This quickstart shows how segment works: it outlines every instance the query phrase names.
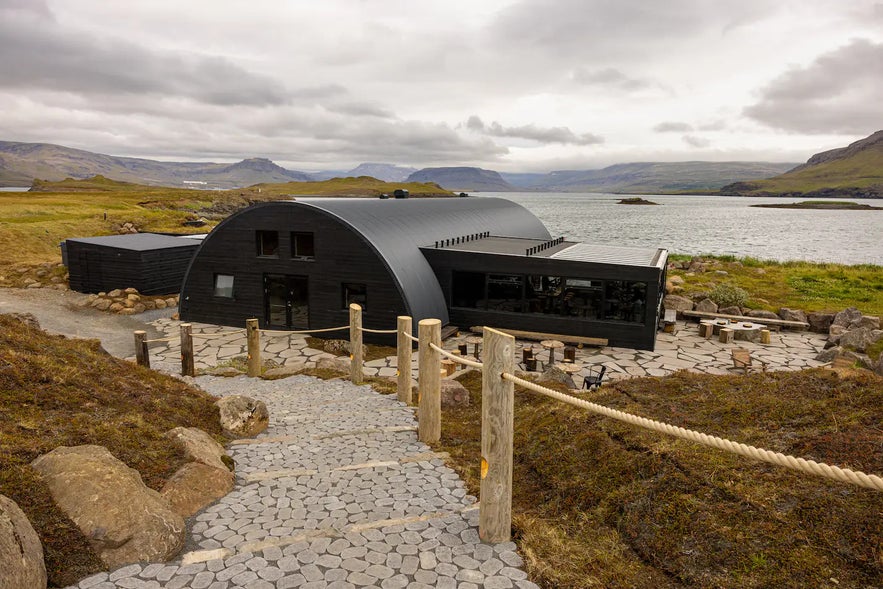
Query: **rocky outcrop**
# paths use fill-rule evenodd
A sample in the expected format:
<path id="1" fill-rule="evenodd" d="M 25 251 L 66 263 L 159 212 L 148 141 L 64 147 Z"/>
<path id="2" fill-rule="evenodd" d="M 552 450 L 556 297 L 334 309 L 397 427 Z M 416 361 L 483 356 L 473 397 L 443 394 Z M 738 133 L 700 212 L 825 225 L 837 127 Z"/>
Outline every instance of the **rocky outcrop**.
<path id="1" fill-rule="evenodd" d="M 777 316 L 783 320 L 807 323 L 807 317 L 803 310 L 796 309 L 786 308 L 782 307 L 779 311 Z"/>
<path id="2" fill-rule="evenodd" d="M 853 322 L 861 319 L 862 314 L 856 307 L 851 307 L 839 312 L 835 315 L 831 324 L 831 328 L 837 327 L 848 328 Z"/>
<path id="3" fill-rule="evenodd" d="M 806 315 L 806 320 L 810 325 L 809 330 L 818 333 L 827 333 L 833 321 L 834 317 L 834 313 L 829 313 L 811 312 Z"/>
<path id="4" fill-rule="evenodd" d="M 716 313 L 720 311 L 717 304 L 709 298 L 704 298 L 695 305 L 695 310 L 705 312 Z"/>
<path id="5" fill-rule="evenodd" d="M 47 576 L 43 556 L 43 548 L 38 536 L 25 515 L 14 501 L 0 494 L 0 586 L 4 589 L 45 589 L 47 585 Z"/>
<path id="6" fill-rule="evenodd" d="M 188 462 L 179 469 L 167 482 L 160 493 L 169 504 L 174 512 L 183 517 L 189 517 L 215 501 L 223 497 L 233 489 L 234 483 L 233 473 L 226 469 L 221 469 L 198 462 Z"/>
<path id="7" fill-rule="evenodd" d="M 184 546 L 186 527 L 181 516 L 172 511 L 161 495 L 145 486 L 138 472 L 118 460 L 106 449 L 99 446 L 88 445 L 73 447 L 60 447 L 36 459 L 31 465 L 47 484 L 54 500 L 80 529 L 100 558 L 110 567 L 145 561 L 166 561 L 174 557 Z"/>
<path id="8" fill-rule="evenodd" d="M 228 435 L 235 437 L 251 437 L 265 430 L 269 423 L 269 413 L 265 403 L 240 395 L 233 395 L 220 398 L 215 404 L 219 407 L 221 426 Z"/>
<path id="9" fill-rule="evenodd" d="M 883 330 L 875 329 L 866 326 L 857 328 L 847 331 L 840 336 L 839 343 L 840 347 L 848 348 L 860 352 L 864 352 L 871 346 L 883 338 Z"/>
<path id="10" fill-rule="evenodd" d="M 664 309 L 674 309 L 679 313 L 693 309 L 694 305 L 692 300 L 686 297 L 678 295 L 669 294 L 664 297 L 663 303 Z"/>
<path id="11" fill-rule="evenodd" d="M 739 316 L 741 316 L 743 313 L 742 309 L 738 306 L 728 306 L 726 307 L 720 307 L 717 312 L 720 314 Z"/>
<path id="12" fill-rule="evenodd" d="M 459 382 L 452 379 L 441 379 L 441 407 L 466 407 L 470 405 L 470 392 Z"/>

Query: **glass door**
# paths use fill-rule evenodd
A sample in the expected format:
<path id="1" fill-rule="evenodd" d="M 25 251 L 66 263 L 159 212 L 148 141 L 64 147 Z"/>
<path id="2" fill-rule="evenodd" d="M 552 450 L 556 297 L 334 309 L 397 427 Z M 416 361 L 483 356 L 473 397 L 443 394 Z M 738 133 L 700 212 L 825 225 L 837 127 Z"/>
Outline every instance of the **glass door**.
<path id="1" fill-rule="evenodd" d="M 308 290 L 308 277 L 276 274 L 268 274 L 264 276 L 265 312 L 265 322 L 268 328 L 292 329 L 307 329 L 309 325 Z"/>

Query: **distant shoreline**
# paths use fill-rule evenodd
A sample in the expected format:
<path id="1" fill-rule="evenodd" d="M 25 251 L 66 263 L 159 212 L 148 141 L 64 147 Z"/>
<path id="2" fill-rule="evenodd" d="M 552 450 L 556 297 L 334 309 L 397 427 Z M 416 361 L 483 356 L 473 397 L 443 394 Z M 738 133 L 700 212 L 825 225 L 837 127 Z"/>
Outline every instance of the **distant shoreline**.
<path id="1" fill-rule="evenodd" d="M 751 207 L 764 208 L 796 209 L 819 210 L 883 210 L 883 207 L 877 207 L 865 204 L 861 204 L 853 202 L 819 201 L 806 201 L 802 202 L 761 204 L 750 205 Z"/>

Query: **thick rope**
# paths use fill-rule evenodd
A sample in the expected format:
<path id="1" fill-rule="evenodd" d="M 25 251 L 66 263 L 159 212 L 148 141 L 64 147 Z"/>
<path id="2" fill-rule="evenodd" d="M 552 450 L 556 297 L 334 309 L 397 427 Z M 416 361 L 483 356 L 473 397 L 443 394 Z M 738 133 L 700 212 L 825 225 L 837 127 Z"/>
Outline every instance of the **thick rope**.
<path id="1" fill-rule="evenodd" d="M 378 334 L 398 334 L 398 329 L 381 330 L 359 327 L 358 329 L 363 332 Z"/>
<path id="2" fill-rule="evenodd" d="M 150 344 L 151 343 L 166 342 L 170 342 L 179 338 L 179 336 L 170 336 L 172 337 L 165 338 L 161 338 L 146 340 L 144 340 L 144 343 Z"/>
<path id="3" fill-rule="evenodd" d="M 403 335 L 407 338 L 411 340 L 412 342 L 419 343 L 419 339 L 418 338 L 411 335 L 412 334 L 404 333 L 403 331 Z"/>
<path id="4" fill-rule="evenodd" d="M 293 335 L 307 335 L 311 334 L 338 331 L 349 329 L 349 325 L 339 327 L 320 329 L 293 331 L 278 331 L 274 330 L 268 331 L 261 331 L 262 335 L 266 335 L 268 337 L 275 337 Z"/>
<path id="5" fill-rule="evenodd" d="M 429 343 L 430 348 L 451 359 L 458 363 L 480 369 L 483 368 L 483 363 L 475 361 L 466 359 L 461 356 L 453 354 L 439 347 L 432 343 Z"/>
<path id="6" fill-rule="evenodd" d="M 713 436 L 641 417 L 586 401 L 536 384 L 507 373 L 502 373 L 501 378 L 538 393 L 581 408 L 627 423 L 751 458 L 787 468 L 883 492 L 883 478 L 861 472 L 782 454 Z"/>
<path id="7" fill-rule="evenodd" d="M 212 339 L 222 337 L 227 337 L 233 335 L 244 336 L 244 328 L 239 330 L 214 333 L 192 333 L 191 336 L 194 337 L 199 337 L 207 339 Z"/>

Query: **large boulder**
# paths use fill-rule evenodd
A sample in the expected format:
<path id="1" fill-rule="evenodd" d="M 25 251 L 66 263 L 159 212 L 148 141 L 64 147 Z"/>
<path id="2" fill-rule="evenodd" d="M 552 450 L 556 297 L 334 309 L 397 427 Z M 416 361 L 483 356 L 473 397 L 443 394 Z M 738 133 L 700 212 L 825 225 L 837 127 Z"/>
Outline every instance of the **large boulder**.
<path id="1" fill-rule="evenodd" d="M 774 319 L 778 320 L 779 316 L 775 313 L 770 311 L 759 309 L 752 309 L 746 312 L 746 316 L 754 318 L 763 319 Z"/>
<path id="2" fill-rule="evenodd" d="M 296 375 L 303 371 L 306 366 L 304 362 L 297 362 L 297 363 L 271 368 L 264 371 L 261 377 L 266 380 L 274 380 L 286 378 Z"/>
<path id="3" fill-rule="evenodd" d="M 102 446 L 87 445 L 74 447 L 60 447 L 34 460 L 31 465 L 42 477 L 47 484 L 55 502 L 80 529 L 98 555 L 111 568 L 144 561 L 167 561 L 177 555 L 184 545 L 186 530 L 183 518 L 174 512 L 159 493 L 146 487 L 137 471 L 126 466 Z"/>
<path id="4" fill-rule="evenodd" d="M 227 455 L 223 446 L 216 441 L 206 432 L 198 428 L 178 427 L 166 432 L 165 436 L 170 439 L 175 439 L 183 445 L 188 459 L 218 469 L 229 472 L 230 469 L 228 465 L 232 464 L 232 459 Z"/>
<path id="5" fill-rule="evenodd" d="M 236 437 L 251 437 L 265 430 L 269 423 L 269 413 L 265 403 L 240 395 L 233 395 L 220 398 L 216 403 L 220 410 L 220 423 L 226 434 Z"/>
<path id="6" fill-rule="evenodd" d="M 576 388 L 574 381 L 570 375 L 557 366 L 553 365 L 548 367 L 544 372 L 537 377 L 536 382 L 541 383 L 545 383 L 556 382 L 562 384 L 571 389 Z"/>
<path id="7" fill-rule="evenodd" d="M 4 589 L 45 589 L 47 585 L 47 576 L 44 561 L 42 544 L 28 519 L 15 502 L 0 494 L 0 586 Z"/>
<path id="8" fill-rule="evenodd" d="M 871 316 L 862 316 L 849 324 L 848 329 L 851 330 L 858 328 L 868 327 L 872 329 L 880 329 L 880 321 L 879 317 Z"/>
<path id="9" fill-rule="evenodd" d="M 323 347 L 324 351 L 338 356 L 351 355 L 350 341 L 341 339 L 332 339 L 330 340 L 325 340 Z M 367 348 L 363 344 L 362 349 L 363 358 L 367 353 Z"/>
<path id="10" fill-rule="evenodd" d="M 669 294 L 664 297 L 663 303 L 664 309 L 673 309 L 680 313 L 683 311 L 687 311 L 692 310 L 694 305 L 692 300 L 686 297 L 672 294 Z"/>
<path id="11" fill-rule="evenodd" d="M 862 316 L 861 312 L 856 307 L 849 307 L 835 315 L 831 325 L 831 327 L 839 326 L 847 329 L 849 325 L 855 321 L 859 320 Z"/>
<path id="12" fill-rule="evenodd" d="M 234 485 L 234 478 L 233 473 L 226 469 L 221 469 L 198 462 L 188 462 L 179 469 L 167 482 L 161 491 L 161 495 L 168 501 L 173 511 L 183 517 L 190 517 L 208 505 L 224 496 L 232 490 Z"/>
<path id="13" fill-rule="evenodd" d="M 839 341 L 840 346 L 860 352 L 864 352 L 871 346 L 883 338 L 883 330 L 873 329 L 870 327 L 861 327 L 846 332 L 841 335 Z"/>
<path id="14" fill-rule="evenodd" d="M 337 356 L 333 358 L 320 358 L 316 363 L 316 368 L 340 372 L 349 373 L 351 369 L 351 362 L 347 357 Z"/>
<path id="15" fill-rule="evenodd" d="M 807 317 L 803 310 L 798 309 L 794 309 L 782 307 L 778 313 L 778 317 L 783 320 L 790 321 L 807 322 Z"/>
<path id="16" fill-rule="evenodd" d="M 806 319 L 810 326 L 810 331 L 821 333 L 828 333 L 830 327 L 834 318 L 834 313 L 828 313 L 812 312 L 807 314 Z"/>
<path id="17" fill-rule="evenodd" d="M 695 306 L 695 310 L 705 312 L 713 313 L 717 313 L 719 309 L 717 304 L 709 298 L 704 298 L 698 302 Z"/>
<path id="18" fill-rule="evenodd" d="M 441 379 L 441 403 L 442 407 L 465 407 L 470 405 L 470 392 L 459 382 L 452 379 Z"/>
<path id="19" fill-rule="evenodd" d="M 717 311 L 718 313 L 726 315 L 741 316 L 742 314 L 742 310 L 739 306 L 735 306 L 720 307 Z"/>

